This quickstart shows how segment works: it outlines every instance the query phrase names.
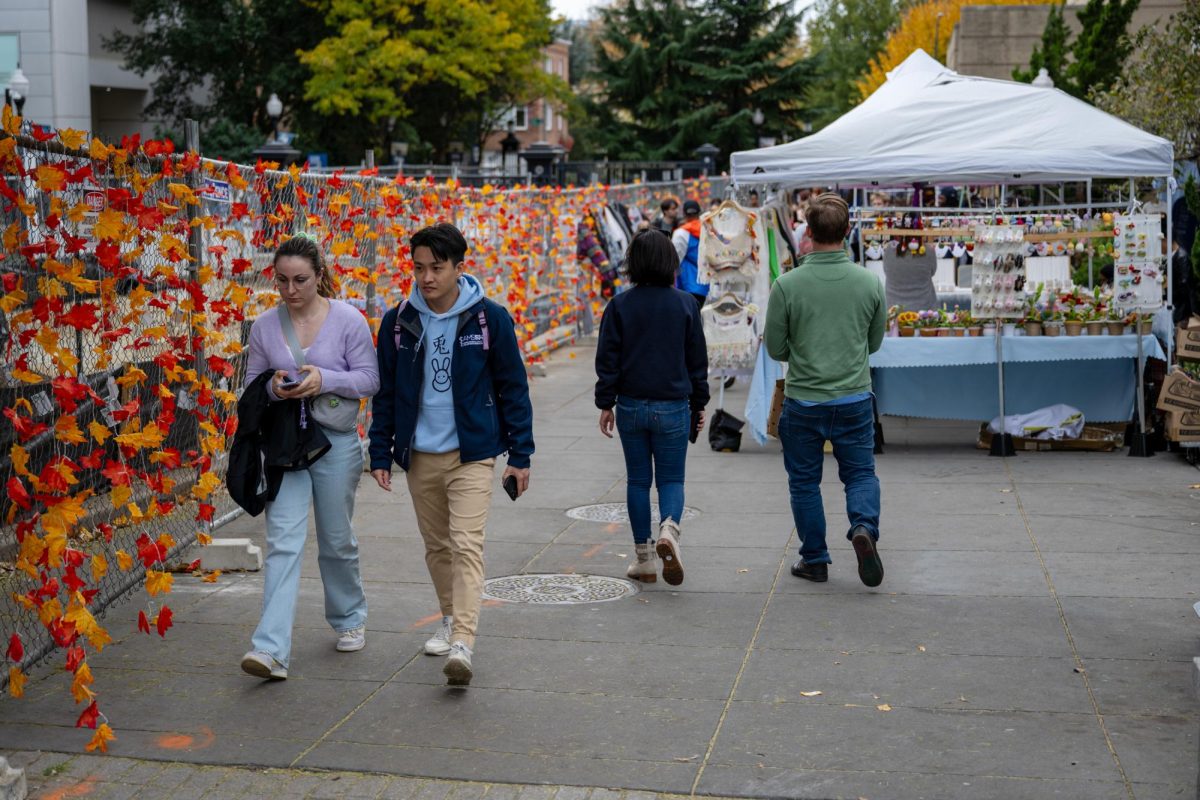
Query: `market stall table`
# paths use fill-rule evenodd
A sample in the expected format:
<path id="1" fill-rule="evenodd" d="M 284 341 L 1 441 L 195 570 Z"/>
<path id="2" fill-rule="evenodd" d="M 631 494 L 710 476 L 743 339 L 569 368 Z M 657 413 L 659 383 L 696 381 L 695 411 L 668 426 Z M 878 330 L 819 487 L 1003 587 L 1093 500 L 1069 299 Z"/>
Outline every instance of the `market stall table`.
<path id="1" fill-rule="evenodd" d="M 1117 336 L 1002 336 L 1006 414 L 1027 413 L 1059 402 L 1081 409 L 1087 422 L 1125 422 L 1131 419 L 1135 403 L 1137 339 L 1133 334 Z M 878 412 L 883 415 L 986 421 L 998 416 L 998 384 L 995 341 L 990 337 L 888 337 L 870 360 Z M 1165 359 L 1164 351 L 1154 335 L 1144 335 L 1143 340 L 1144 357 Z"/>

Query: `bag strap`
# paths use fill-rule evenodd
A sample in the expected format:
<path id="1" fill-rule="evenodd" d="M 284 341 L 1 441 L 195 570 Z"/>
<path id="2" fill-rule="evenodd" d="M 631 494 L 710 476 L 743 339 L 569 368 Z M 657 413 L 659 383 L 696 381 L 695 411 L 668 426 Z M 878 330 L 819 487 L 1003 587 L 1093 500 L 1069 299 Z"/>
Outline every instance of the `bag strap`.
<path id="1" fill-rule="evenodd" d="M 296 363 L 298 369 L 302 368 L 306 364 L 302 349 L 299 344 L 290 316 L 290 312 L 285 305 L 280 309 L 281 313 L 278 316 L 280 325 Z"/>
<path id="2" fill-rule="evenodd" d="M 486 353 L 490 348 L 489 334 L 485 310 L 481 309 L 478 313 L 478 322 L 481 328 L 483 348 Z"/>
<path id="3" fill-rule="evenodd" d="M 407 297 L 405 298 L 400 305 L 398 309 L 393 331 L 394 343 L 395 348 L 398 350 L 402 331 L 401 316 L 409 302 Z"/>

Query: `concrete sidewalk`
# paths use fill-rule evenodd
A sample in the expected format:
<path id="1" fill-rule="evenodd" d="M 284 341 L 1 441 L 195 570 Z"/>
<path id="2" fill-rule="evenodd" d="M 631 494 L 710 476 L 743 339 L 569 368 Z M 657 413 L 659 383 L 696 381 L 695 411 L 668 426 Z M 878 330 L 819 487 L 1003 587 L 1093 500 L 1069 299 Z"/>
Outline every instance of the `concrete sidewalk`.
<path id="1" fill-rule="evenodd" d="M 367 649 L 339 655 L 324 621 L 315 547 L 309 547 L 289 681 L 262 684 L 237 668 L 258 615 L 262 575 L 223 575 L 215 585 L 179 575 L 170 600 L 176 623 L 165 641 L 136 634 L 136 611 L 119 605 L 107 617 L 117 642 L 91 658 L 101 705 L 117 732 L 112 755 L 129 759 L 272 768 L 280 772 L 223 769 L 231 784 L 195 767 L 136 764 L 90 784 L 106 796 L 348 796 L 557 797 L 561 800 L 644 798 L 653 793 L 785 798 L 1193 798 L 1196 791 L 1198 706 L 1191 693 L 1192 656 L 1200 655 L 1200 624 L 1191 608 L 1200 590 L 1200 495 L 1197 472 L 1172 454 L 1142 460 L 1114 454 L 1026 453 L 998 460 L 973 448 L 975 427 L 887 419 L 888 452 L 877 460 L 884 493 L 882 553 L 887 579 L 876 591 L 861 586 L 843 529 L 842 492 L 829 456 L 824 489 L 835 561 L 827 585 L 804 583 L 787 572 L 797 552 L 778 442 L 760 448 L 746 436 L 741 454 L 713 454 L 703 442 L 691 447 L 686 502 L 699 513 L 684 525 L 685 584 L 675 589 L 660 583 L 613 602 L 548 606 L 489 601 L 483 615 L 470 690 L 446 689 L 439 660 L 420 653 L 438 617 L 407 492 L 381 493 L 365 475 L 356 516 L 370 611 Z M 599 435 L 592 401 L 591 348 L 558 353 L 534 387 L 536 448 L 531 492 L 515 504 L 497 490 L 486 552 L 488 576 L 559 572 L 621 576 L 634 550 L 625 524 L 571 520 L 570 507 L 624 501 L 624 469 L 619 444 Z M 77 715 L 63 672 L 44 669 L 29 682 L 24 701 L 0 700 L 0 746 L 20 761 L 36 750 L 79 754 L 91 733 L 71 728 Z M 41 776 L 68 756 L 43 756 L 28 777 L 45 793 L 78 787 L 104 760 L 85 758 Z M 413 777 L 362 777 L 362 793 L 300 769 Z M 218 534 L 262 539 L 262 519 L 241 518 Z M 726 409 L 742 417 L 745 389 L 727 394 Z M 181 770 L 210 783 L 188 792 Z M 150 777 L 122 780 L 140 768 Z"/>

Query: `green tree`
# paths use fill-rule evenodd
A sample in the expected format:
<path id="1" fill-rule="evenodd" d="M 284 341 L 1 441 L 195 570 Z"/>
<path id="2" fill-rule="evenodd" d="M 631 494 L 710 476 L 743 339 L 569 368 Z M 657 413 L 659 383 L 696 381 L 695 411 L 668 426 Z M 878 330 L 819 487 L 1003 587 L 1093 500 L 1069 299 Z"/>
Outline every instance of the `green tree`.
<path id="1" fill-rule="evenodd" d="M 856 81 L 868 68 L 871 58 L 884 48 L 889 31 L 898 23 L 897 0 L 819 0 L 808 26 L 811 78 L 805 94 L 805 112 L 814 129 L 820 129 L 851 109 L 860 99 Z"/>
<path id="2" fill-rule="evenodd" d="M 1107 90 L 1120 78 L 1123 66 L 1131 51 L 1131 42 L 1127 34 L 1127 27 L 1141 0 L 1090 0 L 1076 13 L 1081 28 L 1069 47 L 1070 60 L 1064 57 L 1068 34 L 1061 7 L 1048 18 L 1041 45 L 1035 48 L 1029 71 L 1014 71 L 1014 79 L 1030 81 L 1037 75 L 1039 67 L 1046 67 L 1057 87 L 1078 98 L 1085 99 Z"/>
<path id="3" fill-rule="evenodd" d="M 321 16 L 314 13 L 304 0 L 206 0 L 205 4 L 184 0 L 132 0 L 133 30 L 118 32 L 104 42 L 108 48 L 124 57 L 124 66 L 142 76 L 152 76 L 153 99 L 145 113 L 163 121 L 169 130 L 182 130 L 182 121 L 189 117 L 202 121 L 202 149 L 217 156 L 245 158 L 249 141 L 263 143 L 273 127 L 264 105 L 271 92 L 276 93 L 284 104 L 283 125 L 299 134 L 298 145 L 314 148 L 328 145 L 326 141 L 346 138 L 338 133 L 346 127 L 340 119 L 337 125 L 310 111 L 302 97 L 308 72 L 296 55 L 298 50 L 316 45 L 328 32 Z"/>
<path id="4" fill-rule="evenodd" d="M 482 143 L 508 108 L 543 96 L 565 105 L 570 94 L 564 79 L 547 74 L 542 67 L 542 47 L 550 43 L 553 27 L 548 0 L 313 0 L 334 33 L 300 55 L 300 61 L 312 71 L 303 94 L 321 114 L 362 117 L 382 142 L 385 130 L 399 122 L 408 125 L 418 138 L 431 144 L 433 157 L 444 159 L 455 141 L 465 145 Z"/>
<path id="5" fill-rule="evenodd" d="M 1122 75 L 1108 90 L 1097 92 L 1093 97 L 1098 107 L 1119 116 L 1138 127 L 1173 141 L 1177 160 L 1191 160 L 1200 156 L 1200 70 L 1183 66 L 1187 55 L 1200 52 L 1200 0 L 1188 0 L 1181 10 L 1160 27 L 1147 26 L 1138 31 L 1132 39 L 1132 57 L 1126 62 Z"/>
<path id="6" fill-rule="evenodd" d="M 1028 71 L 1017 68 L 1013 70 L 1013 80 L 1030 83 L 1038 76 L 1040 68 L 1045 68 L 1056 86 L 1065 87 L 1067 80 L 1067 52 L 1070 33 L 1064 18 L 1064 4 L 1051 6 L 1040 44 L 1034 47 Z"/>

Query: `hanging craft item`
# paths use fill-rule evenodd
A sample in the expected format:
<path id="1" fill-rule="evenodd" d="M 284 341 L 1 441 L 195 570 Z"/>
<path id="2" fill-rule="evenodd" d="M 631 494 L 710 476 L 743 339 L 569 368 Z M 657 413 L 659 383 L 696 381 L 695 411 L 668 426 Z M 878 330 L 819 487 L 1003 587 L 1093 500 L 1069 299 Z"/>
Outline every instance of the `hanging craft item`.
<path id="1" fill-rule="evenodd" d="M 1026 285 L 1024 227 L 1012 225 L 979 225 L 975 232 L 975 241 L 971 315 L 977 319 L 1019 319 L 1022 315 Z"/>
<path id="2" fill-rule="evenodd" d="M 745 302 L 732 292 L 728 292 L 712 300 L 700 311 L 705 335 L 710 370 L 725 373 L 745 372 L 753 370 L 759 338 L 757 327 L 758 306 Z"/>
<path id="3" fill-rule="evenodd" d="M 1115 217 L 1113 232 L 1115 306 L 1122 311 L 1151 311 L 1160 308 L 1163 302 L 1162 291 L 1163 261 L 1159 217 L 1151 215 L 1138 214 L 1134 215 L 1120 215 Z"/>
<path id="4" fill-rule="evenodd" d="M 699 247 L 698 281 L 711 285 L 723 272 L 734 271 L 746 277 L 754 277 L 759 271 L 761 262 L 762 228 L 760 216 L 754 211 L 743 207 L 727 199 L 716 209 L 700 217 L 702 225 Z"/>

